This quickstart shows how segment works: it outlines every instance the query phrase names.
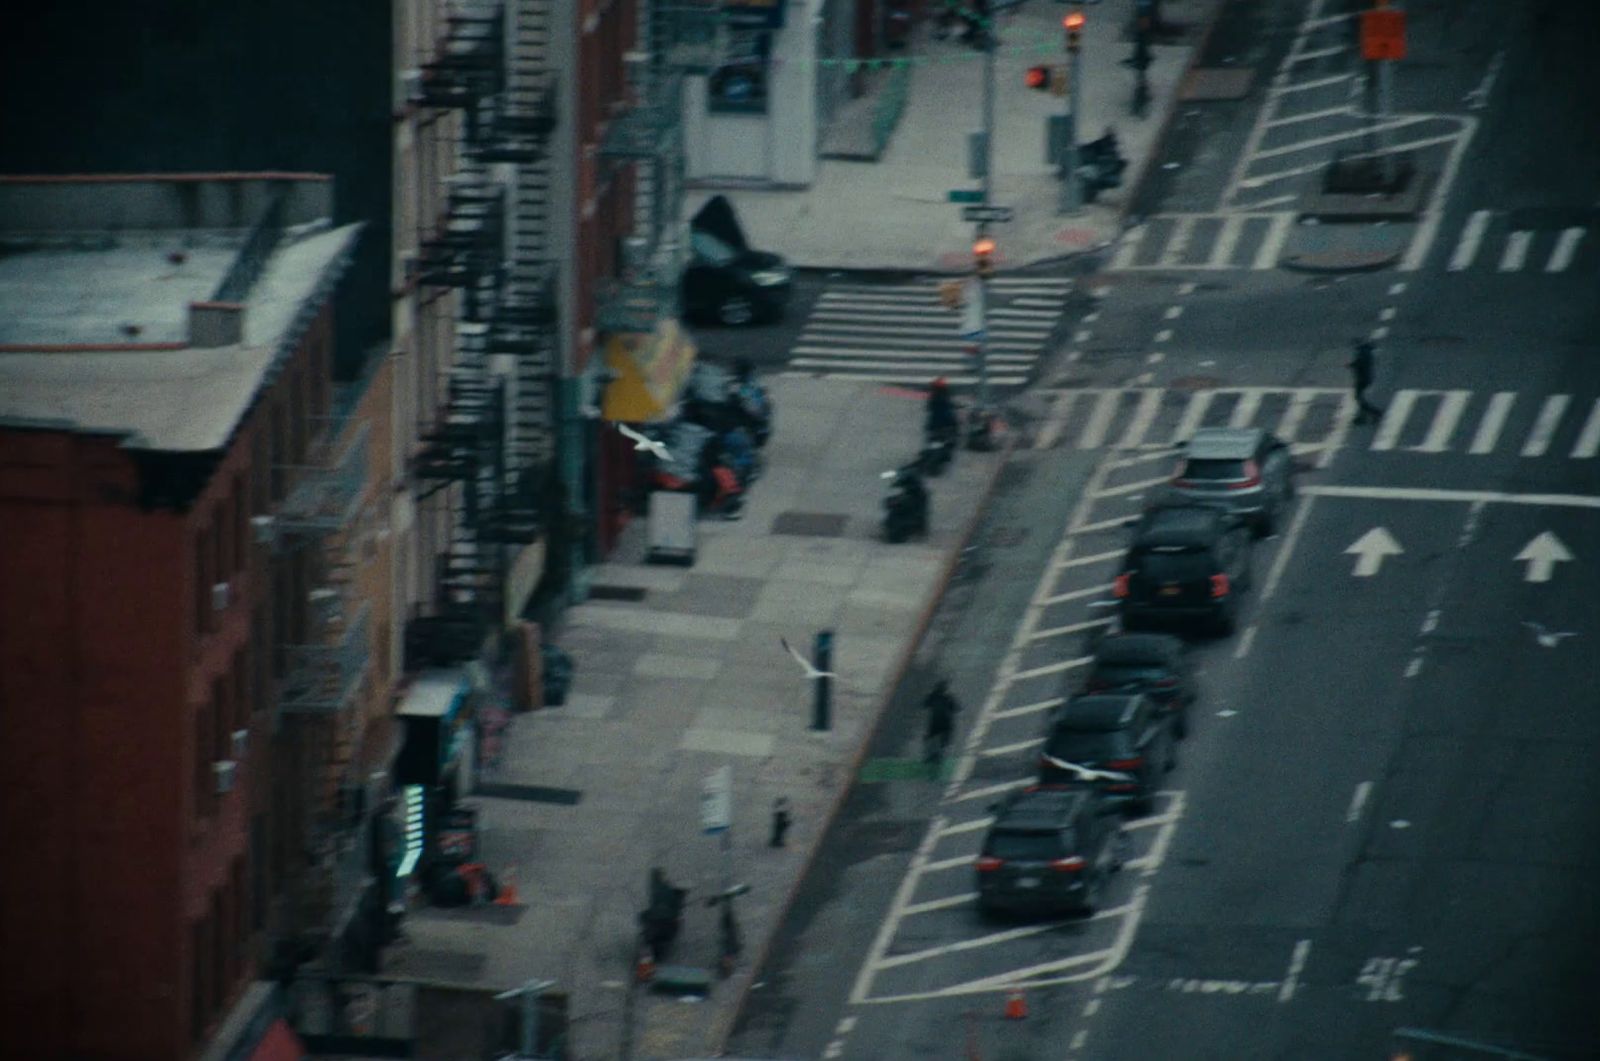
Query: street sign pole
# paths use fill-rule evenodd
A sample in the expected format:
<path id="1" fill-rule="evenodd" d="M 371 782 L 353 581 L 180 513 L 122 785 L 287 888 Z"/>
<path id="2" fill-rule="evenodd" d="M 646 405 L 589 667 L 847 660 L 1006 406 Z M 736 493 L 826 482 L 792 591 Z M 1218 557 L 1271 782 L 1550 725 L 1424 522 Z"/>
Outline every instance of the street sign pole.
<path id="1" fill-rule="evenodd" d="M 981 39 L 984 48 L 983 95 L 984 161 L 982 179 L 982 206 L 991 206 L 992 180 L 993 140 L 995 120 L 995 79 L 996 23 L 993 14 L 989 13 L 980 27 Z M 987 417 L 990 401 L 987 359 L 987 278 L 979 274 L 978 283 L 980 335 L 976 343 L 976 353 L 978 377 L 978 408 L 981 416 Z M 980 239 L 987 235 L 988 221 L 978 221 L 976 238 Z"/>
<path id="2" fill-rule="evenodd" d="M 1065 215 L 1077 214 L 1082 208 L 1081 187 L 1077 176 L 1078 162 L 1078 117 L 1082 95 L 1082 69 L 1076 30 L 1069 28 L 1066 47 L 1069 81 L 1066 114 L 1066 132 L 1063 156 L 1063 168 L 1058 213 Z M 1081 8 L 1068 15 L 1068 19 L 1076 18 L 1078 27 L 1082 26 Z"/>

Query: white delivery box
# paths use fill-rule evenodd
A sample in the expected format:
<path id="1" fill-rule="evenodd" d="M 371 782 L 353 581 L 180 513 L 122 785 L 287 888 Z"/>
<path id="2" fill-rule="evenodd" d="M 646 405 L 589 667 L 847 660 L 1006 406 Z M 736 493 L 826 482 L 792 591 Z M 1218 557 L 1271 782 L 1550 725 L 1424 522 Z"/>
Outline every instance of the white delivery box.
<path id="1" fill-rule="evenodd" d="M 649 538 L 648 561 L 655 563 L 672 563 L 692 565 L 695 559 L 696 546 L 697 499 L 695 493 L 657 490 L 651 493 L 649 508 Z"/>

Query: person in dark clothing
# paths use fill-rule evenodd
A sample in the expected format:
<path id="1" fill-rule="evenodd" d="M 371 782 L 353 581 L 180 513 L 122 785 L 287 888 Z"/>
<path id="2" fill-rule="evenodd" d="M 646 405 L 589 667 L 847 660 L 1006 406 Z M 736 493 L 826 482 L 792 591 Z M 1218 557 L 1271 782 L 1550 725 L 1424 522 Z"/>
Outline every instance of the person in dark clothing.
<path id="1" fill-rule="evenodd" d="M 1354 354 L 1349 364 L 1352 374 L 1352 388 L 1357 407 L 1354 422 L 1359 424 L 1374 422 L 1380 418 L 1383 410 L 1368 400 L 1364 394 L 1373 383 L 1375 364 L 1375 346 L 1370 340 L 1358 340 L 1355 345 Z"/>
<path id="2" fill-rule="evenodd" d="M 925 738 L 926 757 L 929 761 L 942 757 L 953 735 L 954 720 L 961 707 L 949 690 L 947 679 L 940 678 L 925 699 L 924 704 L 927 711 Z"/>
<path id="3" fill-rule="evenodd" d="M 947 382 L 942 376 L 934 380 L 930 388 L 926 406 L 925 432 L 929 435 L 939 437 L 948 434 L 953 435 L 958 432 L 958 418 L 956 408 Z"/>

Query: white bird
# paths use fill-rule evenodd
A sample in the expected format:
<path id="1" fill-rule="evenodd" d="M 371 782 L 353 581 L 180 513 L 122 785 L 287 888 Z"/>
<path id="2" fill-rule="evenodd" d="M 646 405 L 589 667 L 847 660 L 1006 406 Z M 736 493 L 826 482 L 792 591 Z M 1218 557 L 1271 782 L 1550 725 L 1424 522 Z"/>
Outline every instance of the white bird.
<path id="1" fill-rule="evenodd" d="M 1089 781 L 1102 780 L 1124 782 L 1134 780 L 1130 774 L 1114 771 L 1103 771 L 1090 768 L 1051 756 L 1043 753 L 1042 758 L 1049 764 L 1057 768 L 1070 771 L 1080 780 Z"/>
<path id="2" fill-rule="evenodd" d="M 1577 632 L 1549 631 L 1540 623 L 1525 620 L 1522 624 L 1534 631 L 1538 645 L 1547 648 L 1555 648 L 1562 639 L 1578 636 Z"/>
<path id="3" fill-rule="evenodd" d="M 639 451 L 647 451 L 657 458 L 664 461 L 670 459 L 669 452 L 665 444 L 631 429 L 628 425 L 619 423 L 618 428 L 621 433 L 635 443 L 634 450 Z"/>
<path id="4" fill-rule="evenodd" d="M 789 644 L 786 639 L 780 636 L 780 642 L 784 649 L 798 662 L 805 672 L 805 678 L 813 680 L 826 677 L 830 678 L 836 676 L 830 671 L 822 671 L 818 669 L 798 651 Z"/>
<path id="5" fill-rule="evenodd" d="M 587 419 L 600 419 L 602 416 L 602 410 L 598 407 L 592 404 L 585 404 L 580 407 L 579 412 L 581 416 Z"/>

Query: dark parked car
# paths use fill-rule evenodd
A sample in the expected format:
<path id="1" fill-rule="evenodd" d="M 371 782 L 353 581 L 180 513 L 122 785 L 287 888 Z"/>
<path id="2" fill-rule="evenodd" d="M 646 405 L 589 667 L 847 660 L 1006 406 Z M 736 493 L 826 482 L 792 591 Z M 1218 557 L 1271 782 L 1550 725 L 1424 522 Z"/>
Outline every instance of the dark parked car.
<path id="1" fill-rule="evenodd" d="M 1271 534 L 1294 497 L 1293 460 L 1286 444 L 1259 428 L 1216 428 L 1201 428 L 1183 446 L 1183 458 L 1170 484 L 1174 493 L 1183 499 L 1221 505 L 1249 521 L 1259 537 Z"/>
<path id="2" fill-rule="evenodd" d="M 1136 694 L 1086 694 L 1072 698 L 1054 712 L 1040 758 L 1039 781 L 1046 784 L 1089 781 L 1110 800 L 1143 812 L 1150 808 L 1163 774 L 1176 766 L 1176 741 L 1172 716 L 1146 695 Z M 1076 768 L 1127 776 L 1084 778 Z"/>
<path id="3" fill-rule="evenodd" d="M 1117 633 L 1102 637 L 1095 648 L 1094 659 L 1082 690 L 1086 693 L 1143 693 L 1172 716 L 1174 731 L 1179 738 L 1187 735 L 1189 709 L 1197 698 L 1197 685 L 1184 643 L 1176 636 L 1154 633 Z"/>
<path id="4" fill-rule="evenodd" d="M 1076 785 L 1033 786 L 1016 793 L 995 808 L 995 816 L 975 864 L 979 913 L 1015 912 L 1019 913 L 1094 912 L 1106 880 L 1123 863 L 1123 838 L 1116 806 L 1104 800 L 1092 786 Z"/>
<path id="5" fill-rule="evenodd" d="M 792 271 L 779 255 L 750 248 L 729 201 L 720 195 L 711 197 L 693 217 L 690 224 L 690 259 L 683 273 L 682 291 L 685 315 L 693 319 L 714 320 L 729 326 L 781 318 L 792 292 Z"/>
<path id="6" fill-rule="evenodd" d="M 1173 623 L 1203 622 L 1221 634 L 1231 633 L 1236 626 L 1241 595 L 1250 586 L 1252 542 L 1248 529 L 1226 510 L 1210 505 L 1180 504 L 1154 507 L 1139 518 L 1122 570 L 1113 582 L 1113 595 L 1119 603 L 1122 626 L 1129 631 L 1160 622 Z"/>

